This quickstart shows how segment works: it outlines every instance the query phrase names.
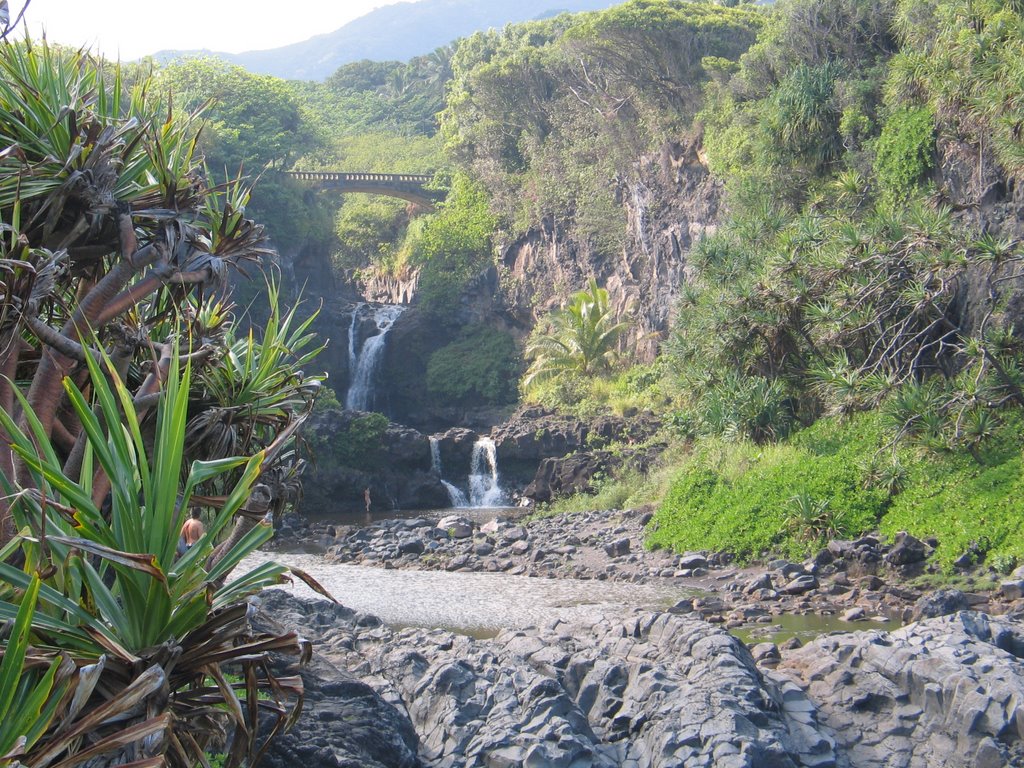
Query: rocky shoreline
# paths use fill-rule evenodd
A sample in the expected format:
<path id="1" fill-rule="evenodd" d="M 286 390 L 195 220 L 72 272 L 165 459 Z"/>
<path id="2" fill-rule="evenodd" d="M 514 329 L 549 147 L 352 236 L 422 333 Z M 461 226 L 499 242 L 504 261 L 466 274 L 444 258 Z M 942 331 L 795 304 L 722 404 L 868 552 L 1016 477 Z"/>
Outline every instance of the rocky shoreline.
<path id="1" fill-rule="evenodd" d="M 438 630 L 388 628 L 373 618 L 324 601 L 306 600 L 272 589 L 256 600 L 261 622 L 302 633 L 316 644 L 315 664 L 302 670 L 308 701 L 296 728 L 274 742 L 263 762 L 272 768 L 299 765 L 354 768 L 479 767 L 583 768 L 701 766 L 720 768 L 908 768 L 914 766 L 1008 766 L 1024 764 L 1024 620 L 967 611 L 915 623 L 894 632 L 865 631 L 824 637 L 785 653 L 778 664 L 760 664 L 741 641 L 695 615 L 644 612 L 574 624 L 558 621 L 526 631 L 506 631 L 486 641 Z"/>
<path id="2" fill-rule="evenodd" d="M 1024 607 L 1019 572 L 996 590 L 930 590 L 907 579 L 931 571 L 932 544 L 903 534 L 890 544 L 873 537 L 835 542 L 803 563 L 779 560 L 740 569 L 722 554 L 649 552 L 641 545 L 650 510 L 592 512 L 552 518 L 473 520 L 459 516 L 378 521 L 364 527 L 343 528 L 292 521 L 275 546 L 318 548 L 336 562 L 388 568 L 492 572 L 558 578 L 671 584 L 700 592 L 663 612 L 642 610 L 569 621 L 561 619 L 479 640 L 440 629 L 390 628 L 374 616 L 272 590 L 256 599 L 261 622 L 300 632 L 315 643 L 314 664 L 298 671 L 306 681 L 307 706 L 295 730 L 274 742 L 264 762 L 273 768 L 296 765 L 383 768 L 529 767 L 546 768 L 712 766 L 730 768 L 895 768 L 1024 765 Z M 849 631 L 827 633 L 808 641 L 757 642 L 757 627 L 786 614 L 815 614 L 840 618 Z M 753 627 L 749 646 L 728 631 L 740 627 Z"/>
<path id="3" fill-rule="evenodd" d="M 644 529 L 651 518 L 650 508 L 629 510 L 605 510 L 519 520 L 512 515 L 479 523 L 462 514 L 376 521 L 364 527 L 336 526 L 292 520 L 275 542 L 280 548 L 302 547 L 324 552 L 329 561 L 387 568 L 503 573 L 546 578 L 606 580 L 620 582 L 671 584 L 700 595 L 683 601 L 672 610 L 681 613 L 697 612 L 704 620 L 730 628 L 753 627 L 750 637 L 758 637 L 757 626 L 784 615 L 833 616 L 848 622 L 873 622 L 884 627 L 970 608 L 997 615 L 1024 605 L 1024 571 L 1004 581 L 1001 589 L 992 589 L 993 579 L 980 570 L 962 579 L 967 589 L 935 591 L 910 580 L 938 570 L 928 560 L 935 547 L 903 533 L 889 545 L 872 535 L 853 541 L 835 541 L 802 563 L 778 560 L 740 568 L 724 553 L 650 551 L 643 547 Z"/>

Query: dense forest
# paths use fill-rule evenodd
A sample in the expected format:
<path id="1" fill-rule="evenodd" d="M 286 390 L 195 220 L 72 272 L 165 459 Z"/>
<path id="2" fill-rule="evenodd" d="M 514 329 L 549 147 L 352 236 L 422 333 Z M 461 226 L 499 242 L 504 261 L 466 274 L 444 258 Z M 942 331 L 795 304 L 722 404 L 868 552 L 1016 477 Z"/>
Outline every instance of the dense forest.
<path id="1" fill-rule="evenodd" d="M 204 140 L 211 167 L 267 168 L 252 203 L 285 255 L 315 240 L 331 250 L 336 274 L 356 284 L 372 275 L 416 276 L 419 301 L 446 323 L 462 288 L 500 261 L 503 248 L 534 231 L 555 228 L 562 241 L 586 250 L 596 276 L 630 249 L 629 199 L 671 145 L 693 145 L 724 200 L 715 222 L 690 251 L 670 326 L 650 346 L 629 341 L 634 318 L 610 305 L 598 284 L 559 285 L 560 298 L 535 297 L 533 333 L 515 347 L 463 343 L 432 361 L 435 386 L 447 380 L 446 359 L 478 371 L 480 382 L 504 380 L 487 372 L 521 366 L 520 398 L 578 414 L 651 410 L 663 419 L 661 467 L 651 474 L 624 471 L 600 487 L 619 503 L 659 502 L 651 542 L 664 546 L 726 548 L 748 557 L 773 547 L 796 552 L 829 535 L 904 530 L 940 538 L 944 562 L 989 554 L 1006 568 L 1024 553 L 1016 523 L 1021 476 L 1020 409 L 1024 405 L 1018 301 L 1022 127 L 1022 15 L 1012 3 L 851 0 L 791 0 L 768 8 L 659 0 L 633 0 L 605 11 L 562 16 L 481 32 L 407 63 L 362 61 L 344 66 L 321 84 L 277 81 L 211 61 L 184 61 L 159 71 L 168 88 L 194 101 L 216 96 Z M 431 173 L 449 198 L 432 214 L 383 198 L 346 199 L 340 209 L 273 176 L 273 168 L 343 168 Z M 481 384 L 469 396 L 507 402 Z M 507 274 L 498 293 L 516 290 Z M 660 198 L 648 214 L 673 204 Z"/>

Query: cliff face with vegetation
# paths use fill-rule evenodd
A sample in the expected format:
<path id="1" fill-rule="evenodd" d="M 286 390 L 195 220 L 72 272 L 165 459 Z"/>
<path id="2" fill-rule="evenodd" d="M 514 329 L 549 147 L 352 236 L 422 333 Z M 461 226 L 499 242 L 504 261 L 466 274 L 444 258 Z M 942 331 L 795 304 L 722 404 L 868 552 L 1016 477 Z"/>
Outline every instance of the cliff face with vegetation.
<path id="1" fill-rule="evenodd" d="M 613 313 L 632 322 L 624 343 L 635 351 L 638 361 L 653 361 L 660 343 L 667 337 L 681 288 L 686 282 L 687 258 L 694 243 L 714 230 L 719 220 L 723 186 L 713 178 L 699 156 L 698 142 L 666 142 L 659 152 L 637 158 L 635 178 L 624 180 L 614 194 L 624 222 L 622 251 L 610 257 L 596 249 L 590 240 L 579 238 L 563 220 L 552 215 L 501 249 L 502 283 L 500 298 L 503 306 L 522 327 L 532 328 L 542 316 L 564 304 L 565 297 L 593 278 L 608 290 Z"/>

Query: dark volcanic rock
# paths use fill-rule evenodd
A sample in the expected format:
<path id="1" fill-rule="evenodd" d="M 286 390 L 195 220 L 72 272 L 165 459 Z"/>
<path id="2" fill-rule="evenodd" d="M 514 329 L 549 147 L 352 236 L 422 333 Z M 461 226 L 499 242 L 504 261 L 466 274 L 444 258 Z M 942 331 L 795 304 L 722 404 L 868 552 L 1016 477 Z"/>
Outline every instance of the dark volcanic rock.
<path id="1" fill-rule="evenodd" d="M 456 427 L 434 437 L 437 439 L 443 474 L 452 477 L 468 475 L 471 467 L 471 459 L 474 445 L 480 437 L 477 433 L 466 428 Z"/>
<path id="2" fill-rule="evenodd" d="M 885 560 L 892 565 L 901 566 L 917 563 L 925 560 L 929 553 L 929 549 L 925 543 L 906 532 L 899 532 L 896 536 L 891 549 L 885 556 Z"/>
<path id="3" fill-rule="evenodd" d="M 645 466 L 652 458 L 646 451 L 618 456 L 599 449 L 612 442 L 643 442 L 655 434 L 661 422 L 650 413 L 636 414 L 629 418 L 604 415 L 588 422 L 534 406 L 520 409 L 504 423 L 493 429 L 491 435 L 495 441 L 503 479 L 520 488 L 527 487 L 522 495 L 538 501 L 546 501 L 557 496 L 590 490 L 590 481 L 596 473 L 612 471 L 627 461 Z"/>
<path id="4" fill-rule="evenodd" d="M 336 606 L 268 590 L 257 600 L 281 627 L 293 628 L 316 642 L 315 664 L 302 673 L 307 687 L 307 708 L 296 731 L 273 745 L 270 765 L 411 767 L 421 764 L 438 768 L 512 766 L 774 768 L 886 768 L 1007 766 L 1024 764 L 1024 620 L 967 611 L 910 625 L 894 632 L 867 631 L 821 637 L 802 647 L 795 641 L 783 645 L 759 644 L 754 655 L 734 637 L 691 614 L 638 612 L 628 617 L 601 617 L 501 633 L 493 640 L 476 640 L 440 630 L 389 629 L 373 618 Z M 342 670 L 358 673 L 361 683 Z"/>
<path id="5" fill-rule="evenodd" d="M 969 608 L 969 602 L 967 597 L 963 592 L 953 589 L 941 589 L 921 597 L 913 607 L 912 621 L 949 615 Z"/>
<path id="6" fill-rule="evenodd" d="M 575 453 L 563 458 L 546 458 L 542 460 L 533 479 L 523 492 L 525 497 L 538 502 L 546 502 L 554 498 L 592 490 L 591 481 L 596 475 L 608 473 L 613 456 L 606 451 Z"/>
<path id="7" fill-rule="evenodd" d="M 304 497 L 301 509 L 317 512 L 338 511 L 357 511 L 364 508 L 364 489 L 370 488 L 372 511 L 377 512 L 396 509 L 434 509 L 450 504 L 448 492 L 438 478 L 431 473 L 431 451 L 428 438 L 415 430 L 396 424 L 388 424 L 377 442 L 370 442 L 354 456 L 347 443 L 353 434 L 359 437 L 364 429 L 360 425 L 370 415 L 362 412 L 330 408 L 315 413 L 306 429 L 307 438 L 316 452 L 316 461 L 303 478 Z"/>
<path id="8" fill-rule="evenodd" d="M 818 587 L 819 583 L 813 575 L 809 574 L 802 574 L 795 577 L 784 586 L 781 591 L 787 594 L 796 595 L 802 594 Z"/>
<path id="9" fill-rule="evenodd" d="M 844 764 L 861 768 L 894 768 L 898 766 L 943 766 L 947 768 L 1024 765 L 1024 668 L 1020 658 L 1024 651 L 1024 630 L 1021 623 L 965 611 L 955 615 L 923 621 L 889 633 L 870 631 L 822 637 L 786 654 L 776 671 L 803 687 L 818 711 L 821 722 L 836 735 Z"/>
<path id="10" fill-rule="evenodd" d="M 406 715 L 384 700 L 373 688 L 357 679 L 341 665 L 334 664 L 325 654 L 315 653 L 310 663 L 299 669 L 305 692 L 304 707 L 298 721 L 291 731 L 274 739 L 259 765 L 271 768 L 294 768 L 300 766 L 331 768 L 418 768 L 423 765 L 417 756 L 418 740 L 412 724 Z M 319 639 L 319 631 L 329 631 L 338 626 L 357 626 L 358 616 L 349 609 L 323 601 L 300 601 L 280 590 L 267 590 L 255 602 L 260 610 L 256 620 L 261 627 L 281 632 L 300 627 L 314 639 Z M 295 674 L 286 660 L 274 665 L 274 672 L 279 675 Z"/>
<path id="11" fill-rule="evenodd" d="M 626 214 L 626 243 L 619 258 L 611 259 L 595 252 L 591 243 L 567 236 L 573 229 L 547 216 L 501 252 L 502 267 L 509 277 L 502 280 L 503 299 L 509 313 L 526 327 L 533 326 L 535 319 L 564 304 L 567 293 L 584 288 L 591 277 L 609 291 L 609 303 L 615 317 L 633 317 L 627 344 L 640 360 L 650 360 L 667 330 L 685 280 L 690 247 L 717 224 L 723 184 L 712 176 L 701 158 L 699 140 L 684 143 L 666 142 L 659 151 L 637 159 L 637 179 L 619 184 L 614 190 Z"/>
<path id="12" fill-rule="evenodd" d="M 683 765 L 722 768 L 759 768 L 836 765 L 831 739 L 815 725 L 811 705 L 795 686 L 766 681 L 743 644 L 723 631 L 693 617 L 645 613 L 623 620 L 598 619 L 584 625 L 557 623 L 539 630 L 502 633 L 492 641 L 479 641 L 439 630 L 404 629 L 396 632 L 379 625 L 363 627 L 351 611 L 271 593 L 262 598 L 266 611 L 285 623 L 317 636 L 320 664 L 358 669 L 359 674 L 411 721 L 420 737 L 420 757 L 427 765 L 441 767 L 537 766 L 666 768 Z M 335 765 L 317 762 L 316 744 L 334 745 L 349 725 L 343 718 L 320 714 L 328 710 L 318 701 L 300 723 L 315 722 L 316 730 L 302 730 L 275 751 L 298 758 L 294 765 Z M 389 763 L 366 761 L 364 765 L 411 765 L 407 727 Z M 338 686 L 338 697 L 361 702 L 362 690 Z M 405 718 L 381 720 L 376 738 L 395 725 L 404 727 Z M 311 679 L 312 690 L 323 691 L 326 686 Z"/>

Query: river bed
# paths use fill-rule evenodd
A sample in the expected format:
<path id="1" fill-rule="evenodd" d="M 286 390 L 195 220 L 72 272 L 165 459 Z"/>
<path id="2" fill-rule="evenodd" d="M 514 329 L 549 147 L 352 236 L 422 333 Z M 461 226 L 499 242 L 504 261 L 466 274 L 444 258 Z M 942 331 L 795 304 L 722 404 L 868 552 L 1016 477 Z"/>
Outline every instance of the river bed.
<path id="1" fill-rule="evenodd" d="M 570 620 L 601 614 L 623 617 L 636 609 L 663 610 L 696 593 L 679 587 L 584 580 L 535 578 L 496 573 L 480 573 L 393 569 L 332 563 L 317 554 L 256 552 L 243 560 L 237 572 L 241 574 L 268 560 L 300 569 L 313 577 L 342 604 L 355 610 L 376 615 L 389 625 L 440 628 L 480 637 L 492 636 L 504 628 L 524 628 L 558 619 Z M 283 588 L 302 596 L 316 596 L 311 589 L 297 579 L 294 584 Z"/>

